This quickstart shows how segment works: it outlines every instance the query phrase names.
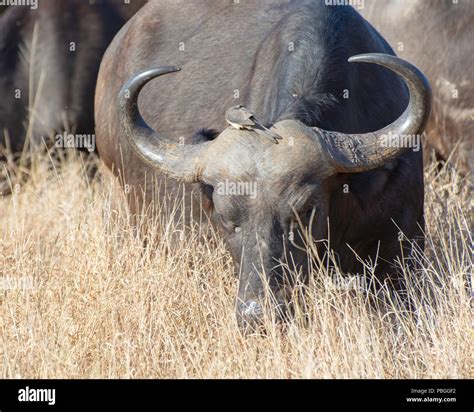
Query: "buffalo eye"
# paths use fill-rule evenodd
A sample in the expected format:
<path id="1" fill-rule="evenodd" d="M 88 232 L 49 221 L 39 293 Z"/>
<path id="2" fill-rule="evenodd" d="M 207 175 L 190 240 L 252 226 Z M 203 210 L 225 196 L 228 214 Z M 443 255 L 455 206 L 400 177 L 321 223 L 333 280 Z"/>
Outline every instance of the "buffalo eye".
<path id="1" fill-rule="evenodd" d="M 238 234 L 239 233 L 241 232 L 242 228 L 232 222 L 226 220 L 221 216 L 219 216 L 219 221 L 220 223 L 227 232 L 231 234 L 234 233 Z"/>

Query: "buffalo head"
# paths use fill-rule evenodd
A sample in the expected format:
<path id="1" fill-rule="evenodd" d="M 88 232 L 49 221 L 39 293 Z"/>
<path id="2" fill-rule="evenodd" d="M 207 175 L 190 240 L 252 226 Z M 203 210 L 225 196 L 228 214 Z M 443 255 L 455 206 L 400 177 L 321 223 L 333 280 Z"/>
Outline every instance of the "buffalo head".
<path id="1" fill-rule="evenodd" d="M 236 307 L 239 321 L 244 325 L 254 325 L 262 316 L 265 290 L 271 290 L 274 304 L 283 314 L 291 280 L 284 275 L 283 262 L 290 262 L 305 271 L 307 257 L 304 252 L 307 235 L 316 240 L 327 238 L 329 199 L 329 185 L 334 175 L 365 172 L 383 166 L 403 153 L 407 149 L 384 144 L 388 135 L 418 135 L 422 133 L 430 114 L 431 100 L 430 88 L 423 74 L 410 64 L 396 57 L 382 54 L 366 54 L 352 57 L 349 61 L 374 63 L 389 68 L 404 79 L 410 92 L 410 101 L 405 111 L 397 120 L 380 130 L 364 134 L 343 134 L 308 126 L 296 120 L 284 120 L 275 123 L 271 130 L 282 138 L 277 145 L 269 139 L 261 139 L 252 131 L 227 128 L 213 140 L 197 144 L 181 145 L 151 129 L 140 115 L 137 102 L 140 91 L 153 78 L 180 70 L 175 67 L 163 67 L 147 71 L 132 78 L 123 88 L 119 96 L 118 107 L 122 133 L 143 160 L 157 170 L 181 181 L 205 184 L 213 205 L 213 220 L 223 230 L 239 276 L 239 289 Z"/>

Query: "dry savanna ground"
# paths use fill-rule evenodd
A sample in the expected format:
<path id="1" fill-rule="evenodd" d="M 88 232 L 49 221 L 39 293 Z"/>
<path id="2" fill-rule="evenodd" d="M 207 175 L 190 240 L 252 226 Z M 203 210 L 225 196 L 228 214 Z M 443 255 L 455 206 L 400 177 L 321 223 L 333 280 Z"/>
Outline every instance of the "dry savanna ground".
<path id="1" fill-rule="evenodd" d="M 199 240 L 199 230 L 190 231 L 182 240 L 178 250 L 170 251 L 169 243 L 173 233 L 181 230 L 179 223 L 171 223 L 165 212 L 151 226 L 152 235 L 146 246 L 131 225 L 114 180 L 106 173 L 99 173 L 92 180 L 87 178 L 87 166 L 96 160 L 84 160 L 72 152 L 59 162 L 47 155 L 34 162 L 28 181 L 14 188 L 13 195 L 0 198 L 0 378 L 397 378 L 472 378 L 472 328 L 468 285 L 471 274 L 470 193 L 469 182 L 448 165 L 437 174 L 435 163 L 426 167 L 426 250 L 417 256 L 422 266 L 421 270 L 405 272 L 410 278 L 410 293 L 416 305 L 417 316 L 403 316 L 398 305 L 379 312 L 366 303 L 363 293 L 334 283 L 323 268 L 316 268 L 309 284 L 304 287 L 304 303 L 297 306 L 294 318 L 283 328 L 268 318 L 266 322 L 266 334 L 241 336 L 234 317 L 234 302 L 237 285 L 230 256 L 218 236 L 209 236 L 206 241 Z"/>

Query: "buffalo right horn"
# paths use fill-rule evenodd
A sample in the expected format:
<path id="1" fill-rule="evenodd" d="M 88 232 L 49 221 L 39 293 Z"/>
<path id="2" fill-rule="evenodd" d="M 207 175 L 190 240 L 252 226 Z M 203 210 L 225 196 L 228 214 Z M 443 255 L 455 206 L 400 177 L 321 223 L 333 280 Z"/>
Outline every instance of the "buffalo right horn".
<path id="1" fill-rule="evenodd" d="M 349 134 L 327 131 L 314 127 L 313 130 L 320 141 L 324 141 L 330 161 L 337 172 L 348 173 L 367 171 L 379 167 L 396 158 L 406 151 L 408 147 L 386 144 L 389 136 L 408 136 L 419 138 L 423 132 L 430 117 L 432 101 L 431 89 L 427 79 L 415 66 L 395 56 L 375 53 L 357 55 L 350 58 L 348 62 L 362 62 L 371 63 L 383 66 L 393 71 L 402 77 L 408 87 L 410 97 L 408 105 L 403 114 L 391 124 L 379 130 L 373 132 L 360 134 Z"/>

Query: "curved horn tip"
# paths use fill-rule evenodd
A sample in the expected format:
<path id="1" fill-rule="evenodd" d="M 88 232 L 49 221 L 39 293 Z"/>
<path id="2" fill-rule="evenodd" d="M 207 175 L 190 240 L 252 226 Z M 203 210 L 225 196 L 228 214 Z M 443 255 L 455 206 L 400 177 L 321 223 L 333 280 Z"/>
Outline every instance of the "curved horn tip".
<path id="1" fill-rule="evenodd" d="M 365 62 L 369 63 L 382 60 L 389 60 L 391 59 L 402 60 L 398 57 L 393 55 L 382 53 L 362 53 L 364 54 L 359 54 L 349 57 L 348 62 L 352 63 L 355 62 Z"/>
<path id="2" fill-rule="evenodd" d="M 175 72 L 183 70 L 181 66 L 166 66 L 164 67 L 160 68 L 163 69 L 169 69 L 170 71 L 171 72 Z M 158 69 L 160 69 L 159 67 Z"/>
<path id="3" fill-rule="evenodd" d="M 136 77 L 141 76 L 146 76 L 144 77 L 151 76 L 158 76 L 170 73 L 181 71 L 182 68 L 179 66 L 160 66 L 162 67 L 158 67 L 147 70 L 136 75 Z"/>
<path id="4" fill-rule="evenodd" d="M 147 83 L 155 78 L 171 73 L 181 71 L 181 66 L 161 66 L 159 67 L 153 68 L 136 74 L 130 78 L 128 82 L 123 86 L 119 93 L 119 99 L 122 103 L 129 100 L 127 95 L 130 93 L 130 89 L 134 89 L 132 90 L 138 94 Z"/>

